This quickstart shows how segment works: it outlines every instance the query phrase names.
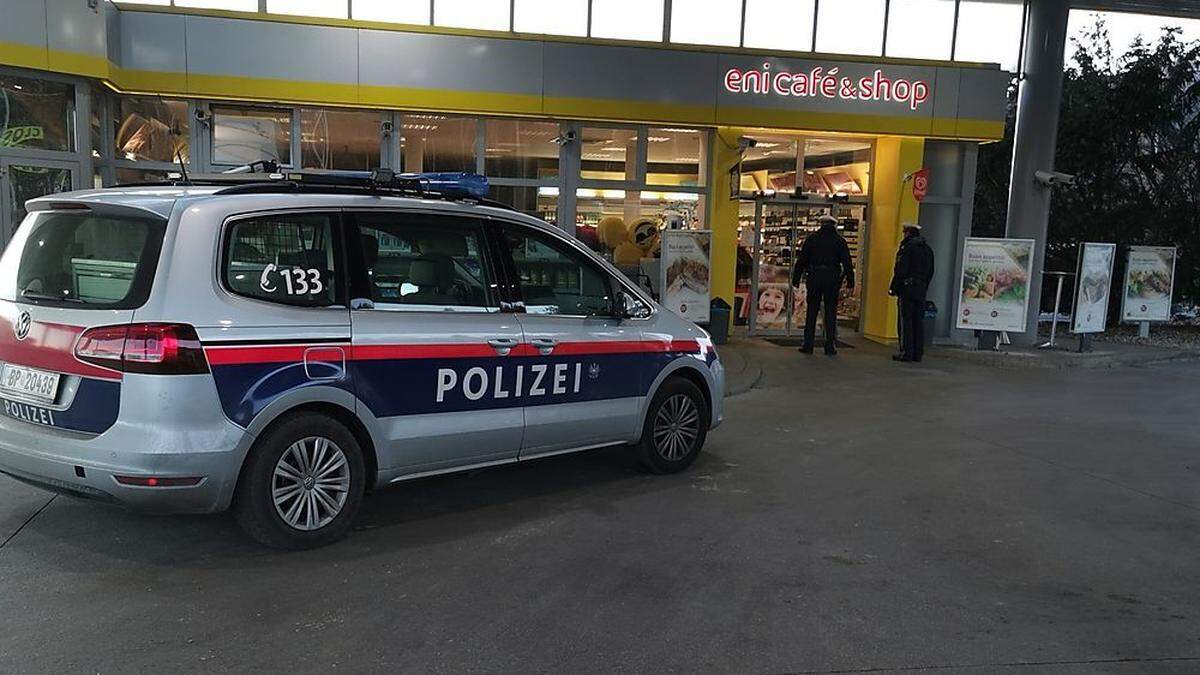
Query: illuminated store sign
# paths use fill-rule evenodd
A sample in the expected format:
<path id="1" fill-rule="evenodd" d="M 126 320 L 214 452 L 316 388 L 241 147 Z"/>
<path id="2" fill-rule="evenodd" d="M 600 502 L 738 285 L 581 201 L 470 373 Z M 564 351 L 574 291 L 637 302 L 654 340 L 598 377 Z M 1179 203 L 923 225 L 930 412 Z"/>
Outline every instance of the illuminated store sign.
<path id="1" fill-rule="evenodd" d="M 839 66 L 827 70 L 819 66 L 805 72 L 772 71 L 770 63 L 764 63 L 760 69 L 750 71 L 732 67 L 725 72 L 723 82 L 725 88 L 729 93 L 740 94 L 774 95 L 790 97 L 818 97 L 851 101 L 876 101 L 906 103 L 914 112 L 929 99 L 930 87 L 926 81 L 901 78 L 889 78 L 878 68 L 872 74 L 856 79 L 839 75 Z"/>

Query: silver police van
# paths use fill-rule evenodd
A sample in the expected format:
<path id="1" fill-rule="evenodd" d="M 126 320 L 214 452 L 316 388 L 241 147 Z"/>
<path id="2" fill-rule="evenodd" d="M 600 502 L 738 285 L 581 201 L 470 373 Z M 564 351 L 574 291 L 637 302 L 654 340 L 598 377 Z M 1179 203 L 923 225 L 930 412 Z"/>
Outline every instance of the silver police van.
<path id="1" fill-rule="evenodd" d="M 0 262 L 0 472 L 46 489 L 156 512 L 201 513 L 231 509 L 250 536 L 270 546 L 298 549 L 324 545 L 347 533 L 367 492 L 409 479 L 627 443 L 651 473 L 673 473 L 689 466 L 722 416 L 723 369 L 707 333 L 663 309 L 606 261 L 547 223 L 481 199 L 487 187 L 478 176 L 398 176 L 379 170 L 364 176 L 271 175 L 81 191 L 34 199 Z"/>

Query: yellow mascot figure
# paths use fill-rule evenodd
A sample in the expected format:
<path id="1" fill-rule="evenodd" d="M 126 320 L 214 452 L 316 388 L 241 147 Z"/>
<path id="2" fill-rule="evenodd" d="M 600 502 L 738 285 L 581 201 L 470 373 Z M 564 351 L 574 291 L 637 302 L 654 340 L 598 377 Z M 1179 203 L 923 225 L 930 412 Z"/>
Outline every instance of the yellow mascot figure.
<path id="1" fill-rule="evenodd" d="M 597 235 L 601 244 L 611 251 L 615 250 L 619 245 L 628 240 L 628 232 L 625 226 L 624 220 L 618 216 L 606 216 L 599 221 L 597 228 Z"/>

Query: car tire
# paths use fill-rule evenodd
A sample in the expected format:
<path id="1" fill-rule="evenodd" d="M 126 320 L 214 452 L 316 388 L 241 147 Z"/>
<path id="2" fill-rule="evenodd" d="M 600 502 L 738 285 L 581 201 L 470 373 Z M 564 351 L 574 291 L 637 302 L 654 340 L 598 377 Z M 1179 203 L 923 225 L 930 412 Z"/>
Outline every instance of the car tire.
<path id="1" fill-rule="evenodd" d="M 656 474 L 667 474 L 680 472 L 689 467 L 697 458 L 704 444 L 710 422 L 710 414 L 706 400 L 701 391 L 693 382 L 681 377 L 673 377 L 665 382 L 659 389 L 648 408 L 641 439 L 635 447 L 640 462 L 649 471 Z"/>
<path id="2" fill-rule="evenodd" d="M 270 428 L 256 441 L 247 458 L 236 490 L 233 511 L 238 523 L 251 538 L 270 547 L 288 550 L 301 550 L 324 546 L 343 538 L 354 524 L 365 493 L 365 466 L 361 449 L 353 434 L 337 420 L 315 413 L 303 413 L 288 418 Z"/>

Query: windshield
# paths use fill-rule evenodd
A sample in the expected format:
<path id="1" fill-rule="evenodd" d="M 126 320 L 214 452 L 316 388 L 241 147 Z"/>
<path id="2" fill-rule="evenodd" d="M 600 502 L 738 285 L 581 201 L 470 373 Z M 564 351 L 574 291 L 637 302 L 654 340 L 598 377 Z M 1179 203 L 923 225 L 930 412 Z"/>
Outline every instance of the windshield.
<path id="1" fill-rule="evenodd" d="M 135 309 L 146 301 L 160 252 L 165 225 L 161 220 L 95 214 L 85 210 L 73 211 L 45 211 L 30 213 L 5 254 L 1 271 L 0 295 L 6 300 L 43 305 L 105 309 Z"/>

